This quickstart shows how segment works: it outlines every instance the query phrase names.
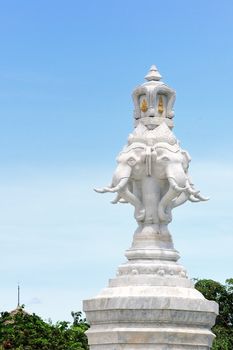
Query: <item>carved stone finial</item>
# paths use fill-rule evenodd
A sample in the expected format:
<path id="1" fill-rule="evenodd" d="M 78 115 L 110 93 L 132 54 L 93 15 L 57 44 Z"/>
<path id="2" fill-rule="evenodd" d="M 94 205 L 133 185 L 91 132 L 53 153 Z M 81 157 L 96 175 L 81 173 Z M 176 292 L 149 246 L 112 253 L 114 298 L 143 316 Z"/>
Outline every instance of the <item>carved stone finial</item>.
<path id="1" fill-rule="evenodd" d="M 159 81 L 162 77 L 159 72 L 156 66 L 154 65 L 152 65 L 148 73 L 145 77 L 146 80 L 149 81 Z"/>
<path id="2" fill-rule="evenodd" d="M 173 128 L 174 124 L 172 120 L 174 116 L 173 106 L 175 101 L 175 91 L 168 86 L 160 80 L 161 76 L 154 64 L 145 78 L 147 81 L 140 85 L 135 88 L 132 95 L 135 107 L 134 112 L 135 128 L 141 122 L 149 129 L 154 128 L 161 124 L 165 121 L 169 128 Z"/>

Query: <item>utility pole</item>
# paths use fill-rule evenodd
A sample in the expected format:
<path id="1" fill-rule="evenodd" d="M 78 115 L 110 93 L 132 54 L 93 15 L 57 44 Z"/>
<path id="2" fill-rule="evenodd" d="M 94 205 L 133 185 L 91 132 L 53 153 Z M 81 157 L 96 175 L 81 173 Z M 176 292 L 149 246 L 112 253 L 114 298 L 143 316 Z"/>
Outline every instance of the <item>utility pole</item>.
<path id="1" fill-rule="evenodd" d="M 18 293 L 17 297 L 18 301 L 17 304 L 17 308 L 20 308 L 20 286 L 18 282 L 18 291 L 17 295 Z"/>

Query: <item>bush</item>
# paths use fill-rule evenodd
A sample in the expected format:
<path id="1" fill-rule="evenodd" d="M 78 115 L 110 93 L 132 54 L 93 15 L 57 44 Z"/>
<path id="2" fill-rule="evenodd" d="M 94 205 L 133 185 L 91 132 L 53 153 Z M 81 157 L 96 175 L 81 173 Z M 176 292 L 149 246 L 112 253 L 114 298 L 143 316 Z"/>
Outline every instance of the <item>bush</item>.
<path id="1" fill-rule="evenodd" d="M 233 350 L 233 279 L 227 279 L 225 285 L 222 285 L 221 283 L 211 280 L 204 279 L 196 281 L 195 288 L 198 290 L 204 295 L 206 299 L 216 301 L 219 305 L 219 314 L 217 317 L 215 326 L 211 329 L 216 336 L 215 340 L 213 341 L 212 350 Z"/>
<path id="2" fill-rule="evenodd" d="M 20 307 L 10 313 L 6 312 L 2 312 L 0 318 L 0 338 L 1 350 L 9 349 L 16 350 L 88 350 L 87 338 L 85 332 L 89 327 L 85 320 L 82 316 L 81 312 L 72 312 L 73 321 L 72 325 L 68 322 L 58 322 L 55 324 L 45 322 L 40 317 L 35 314 L 30 315 L 24 311 L 23 307 Z"/>

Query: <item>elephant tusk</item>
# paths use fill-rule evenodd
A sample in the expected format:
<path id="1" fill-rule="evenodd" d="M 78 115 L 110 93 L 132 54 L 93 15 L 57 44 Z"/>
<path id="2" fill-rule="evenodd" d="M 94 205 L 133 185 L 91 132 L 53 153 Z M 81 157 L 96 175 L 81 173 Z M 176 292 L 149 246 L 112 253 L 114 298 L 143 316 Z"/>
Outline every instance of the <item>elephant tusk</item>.
<path id="1" fill-rule="evenodd" d="M 94 191 L 98 193 L 115 192 L 111 190 L 113 189 L 109 187 L 103 187 L 105 188 L 98 189 L 94 188 Z"/>
<path id="2" fill-rule="evenodd" d="M 204 197 L 200 195 L 200 191 L 196 191 L 193 187 L 193 184 L 190 184 L 189 180 L 186 181 L 186 185 L 188 188 L 188 192 L 190 195 L 189 200 L 193 202 L 206 201 L 210 199 L 205 197 Z"/>
<path id="3" fill-rule="evenodd" d="M 188 187 L 187 190 L 189 193 L 190 194 L 195 196 L 199 194 L 201 192 L 197 190 L 192 189 L 194 188 Z"/>
<path id="4" fill-rule="evenodd" d="M 103 193 L 110 192 L 112 193 L 117 192 L 121 190 L 125 187 L 128 182 L 129 178 L 127 177 L 121 179 L 117 186 L 113 187 L 107 186 L 109 187 L 104 187 L 100 189 L 98 189 L 94 188 L 94 191 L 98 193 Z M 115 201 L 114 199 L 113 203 Z"/>
<path id="5" fill-rule="evenodd" d="M 188 179 L 187 178 L 186 183 L 187 190 L 190 195 L 194 195 L 195 196 L 201 192 L 199 191 L 194 189 L 192 185 L 190 183 Z"/>
<path id="6" fill-rule="evenodd" d="M 125 199 L 121 198 L 119 201 L 119 203 L 125 204 L 128 203 Z"/>
<path id="7" fill-rule="evenodd" d="M 182 192 L 187 190 L 187 186 L 183 187 L 178 186 L 178 185 L 175 180 L 171 177 L 168 177 L 168 179 L 169 183 L 174 190 L 178 192 Z"/>
<path id="8" fill-rule="evenodd" d="M 110 202 L 113 204 L 115 204 L 119 202 L 120 198 L 121 198 L 119 194 L 116 194 L 118 195 L 114 198 L 115 199 Z"/>
<path id="9" fill-rule="evenodd" d="M 114 198 L 115 199 L 110 202 L 113 204 L 115 204 L 119 202 L 120 203 L 124 203 L 122 204 L 128 203 L 125 199 L 121 198 L 120 194 L 116 194 L 118 195 Z"/>
<path id="10" fill-rule="evenodd" d="M 203 195 L 197 194 L 195 197 L 199 199 L 201 201 L 207 201 L 211 198 L 205 197 L 201 196 Z"/>
<path id="11" fill-rule="evenodd" d="M 98 193 L 105 193 L 106 191 L 105 192 L 103 188 L 101 189 L 94 188 L 94 191 Z"/>
<path id="12" fill-rule="evenodd" d="M 192 195 L 190 195 L 189 200 L 189 201 L 194 202 L 200 202 L 200 199 L 199 199 Z"/>

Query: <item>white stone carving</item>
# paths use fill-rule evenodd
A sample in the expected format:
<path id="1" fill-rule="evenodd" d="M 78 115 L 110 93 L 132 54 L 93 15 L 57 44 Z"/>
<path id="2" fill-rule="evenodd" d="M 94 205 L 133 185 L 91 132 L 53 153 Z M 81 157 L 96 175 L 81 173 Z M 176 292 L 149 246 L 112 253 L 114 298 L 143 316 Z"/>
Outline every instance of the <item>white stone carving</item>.
<path id="1" fill-rule="evenodd" d="M 206 300 L 193 286 L 184 267 L 178 263 L 179 254 L 175 249 L 167 226 L 172 219 L 171 212 L 173 208 L 182 204 L 188 200 L 195 202 L 207 200 L 194 187 L 188 173 L 189 164 L 191 159 L 188 153 L 181 148 L 171 129 L 173 125 L 172 118 L 174 114 L 172 109 L 175 98 L 175 92 L 160 81 L 161 76 L 156 67 L 152 67 L 146 78 L 148 82 L 134 90 L 133 96 L 135 104 L 136 127 L 128 139 L 128 143 L 120 153 L 117 159 L 118 164 L 113 176 L 111 185 L 95 190 L 100 193 L 111 192 L 117 193 L 113 203 L 131 203 L 135 208 L 135 217 L 139 225 L 135 232 L 132 245 L 125 254 L 128 261 L 119 266 L 115 279 L 110 279 L 108 287 L 103 290 L 94 298 L 84 301 L 84 309 L 91 326 L 87 332 L 90 350 L 209 350 L 214 336 L 211 331 L 218 311 L 218 306 L 215 302 Z"/>
<path id="2" fill-rule="evenodd" d="M 168 223 L 172 221 L 171 210 L 189 200 L 195 202 L 206 200 L 193 186 L 190 180 L 188 172 L 189 163 L 191 159 L 188 153 L 180 148 L 179 144 L 174 135 L 165 122 L 164 122 L 154 129 L 150 130 L 140 122 L 134 131 L 129 137 L 128 143 L 120 153 L 117 159 L 118 165 L 114 173 L 111 185 L 100 189 L 95 189 L 98 193 L 112 192 L 116 192 L 117 196 L 111 203 L 124 202 L 130 202 L 135 208 L 135 218 L 139 223 L 156 225 L 156 232 L 164 232 L 167 228 Z"/>
<path id="3" fill-rule="evenodd" d="M 155 65 L 153 65 L 148 73 L 145 78 L 147 82 L 141 85 L 134 90 L 132 95 L 135 106 L 134 114 L 135 122 L 136 127 L 140 121 L 149 128 L 152 128 L 159 125 L 165 121 L 169 127 L 173 128 L 173 123 L 172 119 L 174 116 L 173 106 L 175 101 L 176 95 L 175 91 L 163 83 L 160 79 L 162 78 Z M 142 98 L 146 100 L 148 107 L 145 111 L 141 110 L 140 105 Z M 164 107 L 163 111 L 159 111 L 158 106 L 158 100 L 161 95 Z"/>

